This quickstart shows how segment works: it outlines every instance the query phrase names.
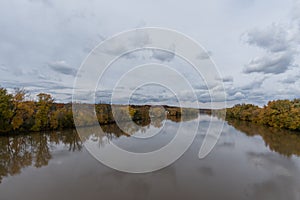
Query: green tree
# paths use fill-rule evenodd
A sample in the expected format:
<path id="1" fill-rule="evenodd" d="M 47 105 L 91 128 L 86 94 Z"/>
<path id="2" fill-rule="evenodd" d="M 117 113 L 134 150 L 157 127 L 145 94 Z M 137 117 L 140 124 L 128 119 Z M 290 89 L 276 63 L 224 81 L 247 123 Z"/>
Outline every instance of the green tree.
<path id="1" fill-rule="evenodd" d="M 48 128 L 49 128 L 49 122 L 51 111 L 51 110 L 54 100 L 51 96 L 50 94 L 41 93 L 37 95 L 38 99 L 37 106 L 37 110 L 35 116 L 35 123 L 33 127 L 32 128 L 33 131 L 37 131 L 44 130 Z"/>
<path id="2" fill-rule="evenodd" d="M 11 130 L 11 119 L 13 115 L 13 96 L 10 94 L 8 94 L 6 89 L 2 88 L 0 88 L 0 132 L 6 132 Z"/>

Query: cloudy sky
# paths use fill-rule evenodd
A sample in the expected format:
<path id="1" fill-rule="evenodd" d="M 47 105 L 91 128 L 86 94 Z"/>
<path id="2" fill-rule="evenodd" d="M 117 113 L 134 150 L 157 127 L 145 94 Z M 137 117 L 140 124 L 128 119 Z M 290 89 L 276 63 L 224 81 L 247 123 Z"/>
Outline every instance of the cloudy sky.
<path id="1" fill-rule="evenodd" d="M 0 6 L 0 86 L 8 88 L 23 87 L 33 94 L 40 92 L 50 92 L 57 101 L 71 101 L 72 90 L 75 78 L 80 65 L 94 47 L 105 39 L 122 31 L 145 27 L 160 27 L 176 30 L 194 39 L 204 47 L 221 73 L 227 97 L 228 105 L 244 102 L 262 105 L 269 100 L 286 98 L 291 99 L 300 97 L 300 1 L 292 0 L 266 0 L 262 1 L 254 0 L 221 0 L 202 1 L 196 0 L 184 1 L 158 0 L 146 1 L 132 0 L 122 1 L 112 0 L 108 1 L 96 0 L 79 1 L 71 0 L 2 0 Z M 148 51 L 134 53 L 119 60 L 111 72 L 107 72 L 106 83 L 121 76 L 122 67 L 156 61 L 163 64 L 179 68 L 193 80 L 193 87 L 197 88 L 197 78 L 193 79 L 193 71 L 185 70 L 184 63 L 177 57 L 166 52 Z M 137 89 L 131 100 L 141 103 L 148 98 L 166 103 L 172 99 L 168 90 L 150 85 Z M 111 90 L 107 88 L 98 92 L 99 99 L 106 102 L 111 94 Z M 204 90 L 199 90 L 197 96 L 200 103 L 208 103 L 205 99 L 207 95 Z M 139 61 L 142 56 L 143 62 Z"/>

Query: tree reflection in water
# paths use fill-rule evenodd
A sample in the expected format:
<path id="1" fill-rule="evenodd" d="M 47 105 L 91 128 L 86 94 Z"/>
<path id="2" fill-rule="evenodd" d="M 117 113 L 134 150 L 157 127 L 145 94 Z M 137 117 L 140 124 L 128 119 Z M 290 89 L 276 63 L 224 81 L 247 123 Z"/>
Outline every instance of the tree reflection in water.
<path id="1" fill-rule="evenodd" d="M 276 152 L 282 155 L 287 156 L 289 157 L 293 155 L 300 156 L 300 136 L 299 132 L 295 132 L 287 130 L 282 129 L 278 129 L 270 127 L 266 127 L 261 125 L 258 125 L 254 123 L 236 120 L 228 120 L 228 124 L 232 126 L 236 129 L 244 133 L 249 136 L 260 136 L 262 137 L 264 141 L 266 146 L 271 150 Z"/>
<path id="2" fill-rule="evenodd" d="M 198 117 L 198 113 L 194 112 L 193 114 L 177 116 L 163 116 L 140 118 L 134 122 L 139 126 L 132 126 L 132 123 L 128 122 L 123 122 L 122 127 L 126 127 L 126 132 L 120 129 L 118 125 L 114 123 L 104 125 L 100 125 L 104 134 L 86 135 L 80 138 L 75 130 L 65 130 L 61 132 L 31 133 L 15 135 L 1 136 L 0 139 L 0 184 L 3 177 L 15 175 L 21 173 L 21 170 L 26 167 L 32 166 L 39 168 L 43 166 L 47 166 L 52 157 L 51 152 L 62 146 L 69 151 L 81 151 L 85 140 L 90 139 L 94 137 L 98 141 L 100 146 L 104 145 L 104 141 L 108 142 L 115 138 L 122 136 L 126 136 L 128 137 L 138 132 L 144 133 L 149 129 L 151 125 L 157 128 L 163 126 L 163 122 L 166 118 L 174 122 L 187 121 L 194 119 Z M 91 129 L 87 133 L 93 132 L 94 126 L 88 127 L 81 127 L 85 129 Z"/>
<path id="3" fill-rule="evenodd" d="M 169 120 L 175 122 L 190 121 L 198 118 L 198 113 L 196 112 L 185 115 L 176 115 L 175 110 L 173 115 L 155 115 L 150 111 L 150 117 L 140 118 L 134 121 L 139 126 L 132 126 L 132 123 L 128 122 L 122 122 L 122 127 L 126 128 L 125 132 L 115 123 L 100 125 L 104 133 L 92 135 L 85 135 L 80 138 L 75 130 L 65 130 L 61 132 L 33 133 L 5 136 L 0 136 L 0 184 L 3 177 L 15 175 L 20 173 L 23 168 L 31 166 L 38 168 L 48 165 L 48 164 L 52 157 L 52 152 L 58 148 L 63 148 L 69 151 L 81 151 L 83 145 L 86 140 L 93 138 L 98 141 L 100 146 L 104 145 L 108 142 L 121 136 L 129 137 L 137 132 L 144 133 L 152 126 L 156 128 L 159 128 L 163 126 L 165 120 Z M 300 136 L 297 132 L 267 127 L 243 121 L 233 120 L 229 120 L 228 124 L 249 136 L 261 136 L 265 143 L 265 144 L 269 149 L 278 153 L 289 157 L 293 155 L 300 156 Z M 92 132 L 97 129 L 93 126 L 82 128 L 90 130 L 86 133 Z"/>
<path id="4" fill-rule="evenodd" d="M 37 168 L 48 165 L 49 160 L 52 158 L 51 151 L 56 148 L 59 144 L 63 144 L 70 151 L 80 151 L 82 148 L 82 143 L 80 139 L 74 130 L 69 130 L 62 133 L 50 132 L 52 133 L 33 133 L 11 136 L 0 136 L 0 152 L 1 156 L 0 163 L 0 183 L 2 178 L 8 175 L 12 175 L 19 174 L 24 167 L 33 166 Z"/>

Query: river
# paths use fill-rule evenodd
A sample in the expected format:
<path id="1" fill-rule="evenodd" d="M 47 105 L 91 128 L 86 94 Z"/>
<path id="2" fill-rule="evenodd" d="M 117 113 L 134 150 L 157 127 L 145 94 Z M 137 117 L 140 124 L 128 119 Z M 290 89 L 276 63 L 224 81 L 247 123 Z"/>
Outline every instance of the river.
<path id="1" fill-rule="evenodd" d="M 198 159 L 198 153 L 210 121 L 211 117 L 206 114 L 186 120 L 152 120 L 150 124 L 143 125 L 138 129 L 129 128 L 126 134 L 115 124 L 101 126 L 105 134 L 100 136 L 99 148 L 107 148 L 113 143 L 129 151 L 140 152 L 152 151 L 163 146 L 173 138 L 179 125 L 185 127 L 188 133 L 191 124 L 199 123 L 198 131 L 193 143 L 185 153 L 174 163 L 169 166 L 158 171 L 144 174 L 133 174 L 116 171 L 98 162 L 85 148 L 85 144 L 89 139 L 80 138 L 75 130 L 68 130 L 57 132 L 18 134 L 14 136 L 0 136 L 0 200 L 29 200 L 34 199 L 43 200 L 64 199 L 62 200 L 103 199 L 141 200 L 148 199 L 190 199 L 223 199 L 240 200 L 245 199 L 272 200 L 280 199 L 300 200 L 300 134 L 287 131 L 274 129 L 238 121 L 225 122 L 224 128 L 216 146 L 208 156 L 203 159 Z M 152 133 L 159 132 L 148 140 L 141 140 L 137 138 Z M 212 117 L 213 123 L 222 123 L 221 119 Z"/>

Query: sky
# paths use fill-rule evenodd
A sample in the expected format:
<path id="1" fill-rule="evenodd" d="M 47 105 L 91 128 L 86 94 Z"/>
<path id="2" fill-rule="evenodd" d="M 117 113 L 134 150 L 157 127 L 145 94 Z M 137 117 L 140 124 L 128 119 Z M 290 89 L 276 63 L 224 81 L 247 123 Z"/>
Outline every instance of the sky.
<path id="1" fill-rule="evenodd" d="M 180 1 L 162 0 L 143 1 L 135 0 L 120 1 L 116 0 L 105 1 L 88 0 L 84 1 L 70 0 L 2 0 L 0 6 L 0 86 L 7 88 L 10 92 L 15 87 L 27 89 L 32 97 L 39 92 L 51 93 L 58 102 L 71 102 L 75 79 L 82 63 L 95 46 L 114 35 L 127 30 L 146 27 L 158 27 L 170 29 L 177 31 L 192 38 L 204 47 L 207 53 L 220 72 L 224 86 L 228 107 L 237 103 L 253 103 L 261 106 L 274 99 L 289 99 L 300 98 L 300 1 L 292 0 L 266 0 L 262 1 L 254 0 L 213 0 L 209 1 L 193 0 Z M 113 64 L 104 79 L 96 93 L 97 101 L 105 102 L 109 101 L 113 91 L 111 86 L 119 80 L 125 69 L 148 62 L 169 65 L 178 70 L 191 82 L 196 91 L 196 95 L 201 107 L 205 107 L 209 102 L 208 90 L 217 88 L 209 88 L 203 89 L 201 81 L 195 74 L 188 64 L 177 56 L 161 51 L 145 50 L 141 52 L 134 52 L 130 55 L 121 58 Z M 130 99 L 130 103 L 149 103 L 172 104 L 177 101 L 171 90 L 153 85 L 147 85 L 135 89 Z M 183 90 L 182 95 L 189 101 L 189 96 Z M 132 39 L 138 41 L 142 39 L 137 37 Z M 121 98 L 118 103 L 124 103 Z M 214 105 L 218 106 L 217 99 Z"/>

